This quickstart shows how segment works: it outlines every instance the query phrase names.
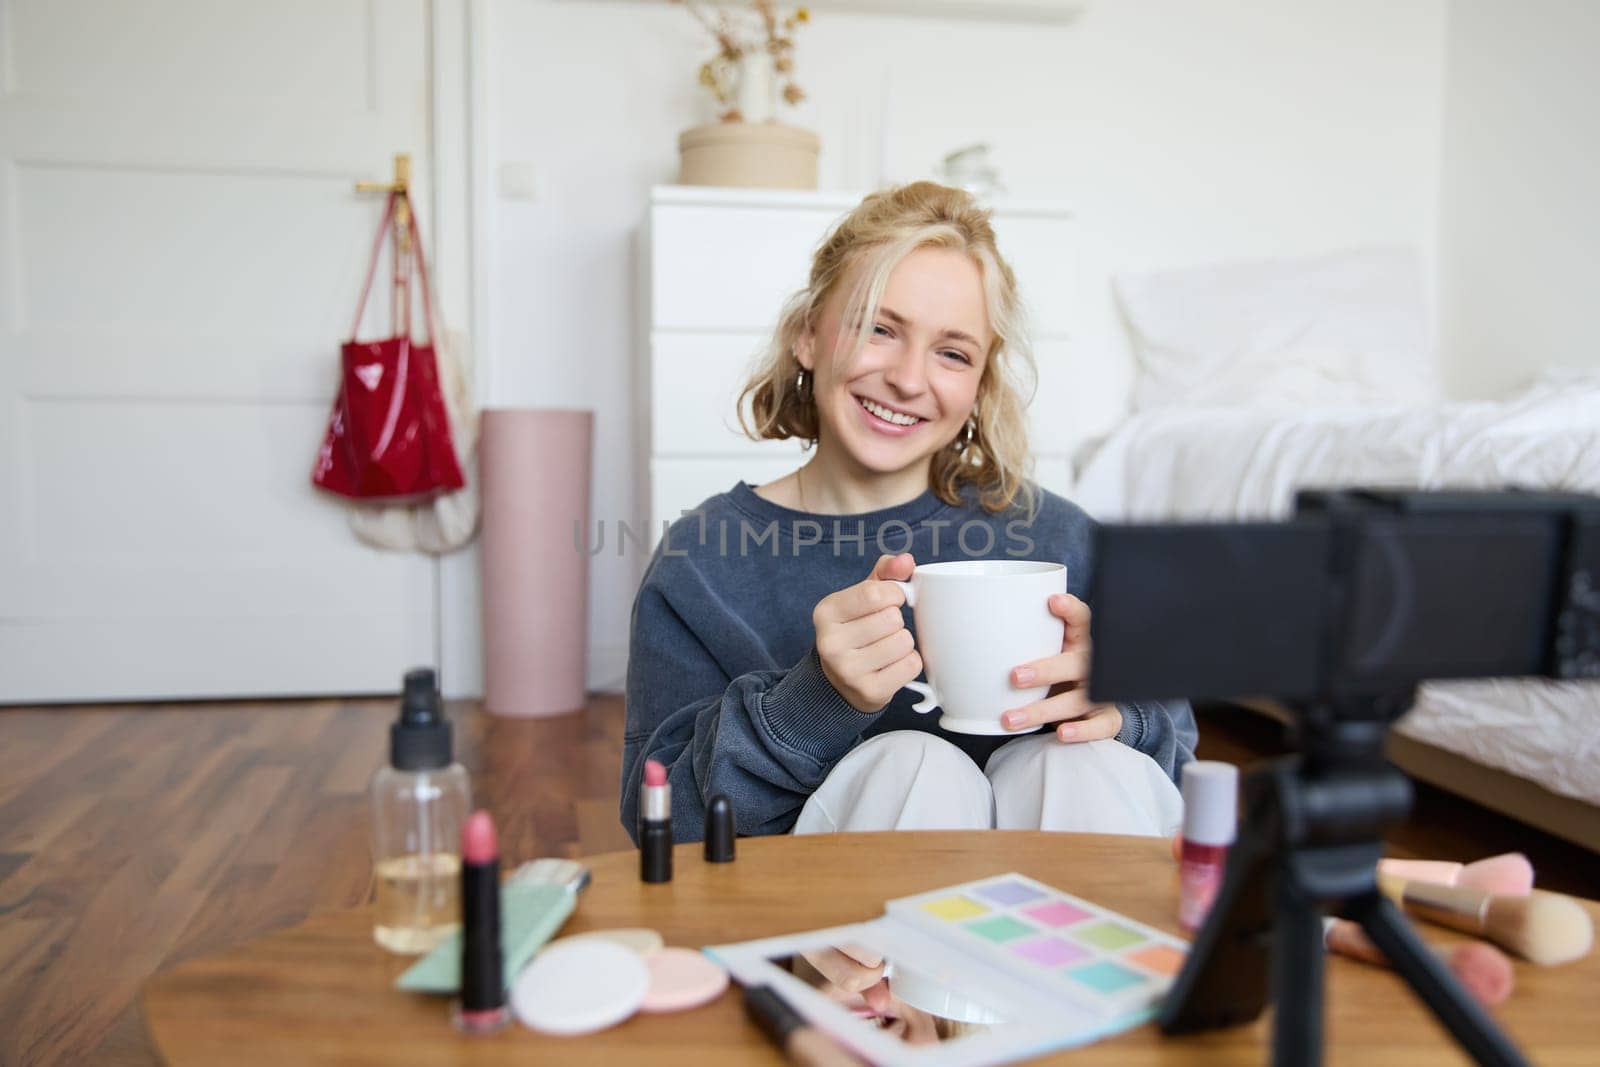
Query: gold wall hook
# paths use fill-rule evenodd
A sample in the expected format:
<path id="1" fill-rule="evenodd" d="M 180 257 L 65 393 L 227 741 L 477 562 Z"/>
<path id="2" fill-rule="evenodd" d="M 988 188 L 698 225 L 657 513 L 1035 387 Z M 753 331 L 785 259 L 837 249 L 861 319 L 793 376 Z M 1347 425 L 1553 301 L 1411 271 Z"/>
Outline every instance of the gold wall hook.
<path id="1" fill-rule="evenodd" d="M 408 195 L 411 172 L 411 156 L 407 153 L 397 153 L 394 157 L 394 181 L 388 182 L 357 181 L 354 189 L 359 193 L 377 192 L 387 194 L 403 194 L 396 204 L 393 222 L 397 246 L 402 255 L 409 253 L 411 238 L 411 222 Z"/>
<path id="2" fill-rule="evenodd" d="M 394 181 L 386 182 L 358 181 L 355 185 L 356 192 L 379 192 L 388 193 L 399 192 L 403 193 L 408 191 L 411 171 L 411 156 L 407 153 L 397 153 L 394 157 Z"/>

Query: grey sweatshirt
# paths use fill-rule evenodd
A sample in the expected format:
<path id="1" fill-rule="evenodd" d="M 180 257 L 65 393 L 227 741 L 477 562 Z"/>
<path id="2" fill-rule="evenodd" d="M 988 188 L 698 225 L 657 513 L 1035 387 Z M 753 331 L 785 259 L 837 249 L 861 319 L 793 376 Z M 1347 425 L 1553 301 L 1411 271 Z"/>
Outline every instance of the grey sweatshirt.
<path id="1" fill-rule="evenodd" d="M 912 712 L 915 694 L 902 689 L 881 712 L 863 715 L 837 692 L 822 671 L 815 645 L 812 611 L 822 598 L 867 578 L 881 555 L 910 551 L 918 564 L 960 559 L 1036 559 L 1066 563 L 1069 592 L 1084 598 L 1089 578 L 1092 521 L 1078 506 L 1040 489 L 1036 516 L 1028 523 L 1020 506 L 994 515 L 980 508 L 970 487 L 963 507 L 948 506 L 930 491 L 907 503 L 873 512 L 838 516 L 809 514 L 770 503 L 743 482 L 672 524 L 655 551 L 632 608 L 620 809 L 622 823 L 635 838 L 643 762 L 652 758 L 667 766 L 675 839 L 700 840 L 707 797 L 723 792 L 733 803 L 740 835 L 780 834 L 792 828 L 801 808 L 839 760 L 864 739 L 893 729 L 937 732 L 983 766 L 1006 738 L 938 732 L 936 716 Z M 1192 756 L 1197 734 L 1193 713 L 1185 701 L 1120 704 L 1123 721 L 1117 740 L 1149 756 L 1172 778 Z"/>

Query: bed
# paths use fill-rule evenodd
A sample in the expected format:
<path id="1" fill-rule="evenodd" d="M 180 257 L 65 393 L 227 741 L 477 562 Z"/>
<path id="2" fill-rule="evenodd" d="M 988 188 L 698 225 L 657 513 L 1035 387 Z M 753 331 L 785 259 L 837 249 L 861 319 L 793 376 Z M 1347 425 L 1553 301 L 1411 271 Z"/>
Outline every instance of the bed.
<path id="1" fill-rule="evenodd" d="M 1133 415 L 1079 454 L 1075 498 L 1101 520 L 1243 520 L 1286 516 L 1296 487 L 1358 485 L 1425 488 L 1544 488 L 1600 493 L 1600 372 L 1549 373 L 1516 395 L 1494 402 L 1449 402 L 1440 398 L 1423 337 L 1420 289 L 1411 283 L 1416 262 L 1405 253 L 1382 249 L 1287 263 L 1248 264 L 1116 279 L 1138 362 Z M 1600 852 L 1600 685 L 1529 680 L 1426 683 L 1413 710 L 1397 724 L 1390 755 L 1410 773 Z"/>

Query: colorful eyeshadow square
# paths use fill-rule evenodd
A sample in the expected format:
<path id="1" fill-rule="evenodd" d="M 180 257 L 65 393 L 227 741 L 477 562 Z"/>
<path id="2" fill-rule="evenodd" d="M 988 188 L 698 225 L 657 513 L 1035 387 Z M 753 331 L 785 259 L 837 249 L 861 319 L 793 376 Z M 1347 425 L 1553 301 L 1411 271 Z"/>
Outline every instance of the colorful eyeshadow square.
<path id="1" fill-rule="evenodd" d="M 977 891 L 980 896 L 999 905 L 1009 907 L 1039 899 L 1046 894 L 1018 882 L 1007 881 L 985 887 Z"/>
<path id="2" fill-rule="evenodd" d="M 990 918 L 967 923 L 966 928 L 979 936 L 994 942 L 1006 942 L 1036 932 L 1034 927 L 1008 916 L 1001 915 Z"/>
<path id="3" fill-rule="evenodd" d="M 1184 953 L 1169 945 L 1157 944 L 1123 955 L 1123 959 L 1153 973 L 1164 976 L 1176 976 L 1180 971 L 1184 961 Z"/>
<path id="4" fill-rule="evenodd" d="M 1073 931 L 1073 935 L 1081 942 L 1106 951 L 1117 951 L 1140 943 L 1146 940 L 1144 936 L 1129 928 L 1112 922 L 1102 922 Z"/>
<path id="5" fill-rule="evenodd" d="M 1060 927 L 1069 925 L 1091 917 L 1093 913 L 1064 901 L 1055 901 L 1050 903 L 1024 909 L 1023 914 L 1044 925 L 1051 927 Z"/>
<path id="6" fill-rule="evenodd" d="M 963 896 L 950 896 L 927 902 L 921 905 L 923 910 L 939 918 L 951 921 L 957 921 L 987 914 L 990 909 Z"/>
<path id="7" fill-rule="evenodd" d="M 1101 961 L 1067 971 L 1068 976 L 1074 980 L 1101 994 L 1110 995 L 1145 984 L 1147 980 L 1136 972 L 1109 961 Z"/>
<path id="8" fill-rule="evenodd" d="M 1046 967 L 1058 967 L 1082 959 L 1089 955 L 1085 950 L 1064 940 L 1052 937 L 1047 937 L 1011 947 L 1015 953 Z"/>

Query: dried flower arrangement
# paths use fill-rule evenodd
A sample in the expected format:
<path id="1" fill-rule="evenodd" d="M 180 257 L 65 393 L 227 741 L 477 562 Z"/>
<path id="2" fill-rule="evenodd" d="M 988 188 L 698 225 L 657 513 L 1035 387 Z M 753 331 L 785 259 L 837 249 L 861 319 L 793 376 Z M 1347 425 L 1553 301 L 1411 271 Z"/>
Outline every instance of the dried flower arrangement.
<path id="1" fill-rule="evenodd" d="M 738 105 L 740 80 L 746 72 L 745 58 L 765 52 L 770 56 L 774 74 L 785 80 L 780 95 L 784 102 L 794 106 L 806 98 L 794 79 L 794 32 L 811 18 L 806 7 L 798 7 L 786 16 L 779 12 L 776 0 L 747 0 L 748 11 L 740 16 L 754 14 L 754 20 L 721 11 L 713 18 L 697 0 L 671 0 L 684 5 L 714 38 L 719 51 L 701 66 L 697 80 L 716 97 L 721 122 L 740 122 L 746 120 Z"/>

